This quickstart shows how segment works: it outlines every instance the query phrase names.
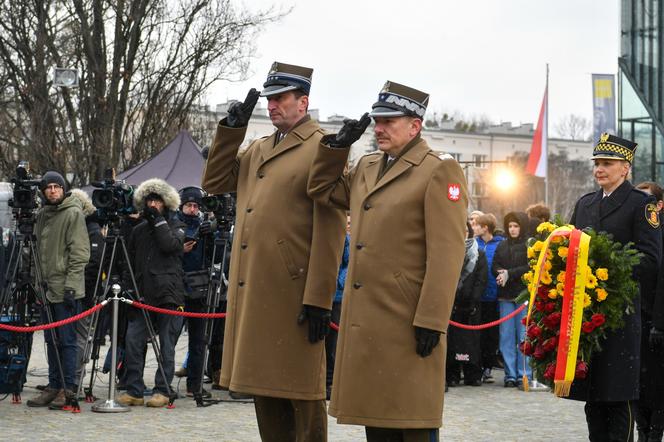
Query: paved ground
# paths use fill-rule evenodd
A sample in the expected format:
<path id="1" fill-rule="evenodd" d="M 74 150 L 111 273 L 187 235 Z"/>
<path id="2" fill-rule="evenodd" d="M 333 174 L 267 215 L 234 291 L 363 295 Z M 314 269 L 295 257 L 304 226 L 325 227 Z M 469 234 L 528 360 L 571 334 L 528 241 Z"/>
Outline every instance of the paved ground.
<path id="1" fill-rule="evenodd" d="M 149 409 L 145 407 L 133 407 L 129 413 L 107 414 L 90 412 L 90 404 L 82 403 L 82 413 L 78 414 L 30 408 L 25 405 L 12 405 L 9 397 L 0 403 L 0 424 L 3 440 L 125 440 L 178 440 L 255 441 L 259 440 L 252 403 L 225 402 L 205 408 L 197 408 L 191 399 L 178 399 L 175 409 Z M 523 392 L 502 387 L 501 371 L 496 371 L 496 384 L 487 384 L 481 387 L 459 387 L 452 389 L 445 397 L 444 424 L 440 437 L 447 441 L 577 441 L 588 440 L 582 403 L 559 399 L 546 392 Z M 33 386 L 47 382 L 42 332 L 36 334 L 28 380 L 23 396 L 23 403 L 37 392 Z M 363 427 L 339 425 L 329 418 L 329 441 L 364 441 Z M 108 376 L 103 376 L 97 384 L 95 395 L 106 399 Z M 186 351 L 186 339 L 182 339 L 178 345 L 177 362 L 181 361 Z M 146 373 L 153 373 L 157 365 L 149 350 Z M 146 377 L 147 384 L 151 386 L 151 375 Z M 178 387 L 184 391 L 185 386 L 183 381 Z"/>

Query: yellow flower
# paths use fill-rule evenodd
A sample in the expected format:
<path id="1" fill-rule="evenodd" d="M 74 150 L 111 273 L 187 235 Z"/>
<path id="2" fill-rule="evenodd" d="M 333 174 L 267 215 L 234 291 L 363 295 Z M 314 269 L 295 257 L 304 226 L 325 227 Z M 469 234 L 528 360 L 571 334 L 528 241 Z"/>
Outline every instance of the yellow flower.
<path id="1" fill-rule="evenodd" d="M 553 258 L 553 252 L 551 250 L 547 250 L 546 259 L 548 260 L 552 260 Z"/>
<path id="2" fill-rule="evenodd" d="M 535 249 L 534 251 L 533 247 L 528 247 L 527 251 L 527 255 L 528 259 L 530 259 L 535 258 L 536 254 L 535 253 Z"/>
<path id="3" fill-rule="evenodd" d="M 544 285 L 548 285 L 552 283 L 552 278 L 549 272 L 548 271 L 544 271 L 541 275 L 541 281 Z"/>
<path id="4" fill-rule="evenodd" d="M 558 295 L 558 293 L 556 289 L 550 289 L 548 293 L 548 297 L 551 299 L 555 299 Z"/>
<path id="5" fill-rule="evenodd" d="M 606 281 L 608 278 L 608 269 L 604 268 L 598 268 L 595 273 L 595 274 L 599 280 L 604 281 Z"/>
<path id="6" fill-rule="evenodd" d="M 607 297 L 608 295 L 608 293 L 605 289 L 601 288 L 596 288 L 595 293 L 596 291 L 597 299 L 600 302 L 604 301 Z"/>
<path id="7" fill-rule="evenodd" d="M 558 250 L 558 255 L 562 258 L 566 258 L 568 254 L 568 248 L 566 247 L 559 247 Z"/>
<path id="8" fill-rule="evenodd" d="M 558 273 L 557 277 L 557 281 L 560 283 L 564 283 L 565 281 L 566 276 L 566 272 L 564 271 L 562 271 Z"/>
<path id="9" fill-rule="evenodd" d="M 562 295 L 564 292 L 564 284 L 562 283 L 558 283 L 556 286 L 557 291 Z"/>
<path id="10" fill-rule="evenodd" d="M 535 252 L 537 252 L 541 251 L 544 245 L 544 242 L 542 241 L 536 241 L 533 245 L 532 247 Z"/>
<path id="11" fill-rule="evenodd" d="M 556 227 L 555 225 L 549 222 L 544 222 L 540 224 L 539 224 L 536 230 L 538 234 L 544 232 L 548 233 L 552 232 Z"/>
<path id="12" fill-rule="evenodd" d="M 556 237 L 551 238 L 550 242 L 554 244 L 560 243 L 564 242 L 564 237 L 560 236 L 556 236 Z"/>
<path id="13" fill-rule="evenodd" d="M 551 261 L 547 260 L 544 264 L 544 268 L 547 272 L 548 271 L 552 269 L 552 265 Z"/>
<path id="14" fill-rule="evenodd" d="M 526 282 L 531 283 L 533 278 L 533 273 L 531 270 L 523 275 L 523 278 Z"/>
<path id="15" fill-rule="evenodd" d="M 596 277 L 591 273 L 587 276 L 586 287 L 590 289 L 594 289 L 596 287 L 598 282 Z"/>
<path id="16" fill-rule="evenodd" d="M 591 297 L 586 293 L 584 293 L 584 302 L 583 307 L 584 309 L 590 306 L 592 303 Z"/>

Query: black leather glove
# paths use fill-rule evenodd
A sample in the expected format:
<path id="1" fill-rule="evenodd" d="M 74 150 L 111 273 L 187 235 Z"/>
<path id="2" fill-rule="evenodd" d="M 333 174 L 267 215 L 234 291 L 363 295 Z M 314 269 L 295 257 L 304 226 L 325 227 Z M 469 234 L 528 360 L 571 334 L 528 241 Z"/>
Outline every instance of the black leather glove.
<path id="1" fill-rule="evenodd" d="M 298 317 L 297 322 L 300 326 L 307 320 L 309 324 L 309 340 L 312 344 L 324 339 L 328 334 L 330 329 L 331 311 L 323 308 L 307 305 L 303 305 L 303 308 Z"/>
<path id="2" fill-rule="evenodd" d="M 652 327 L 650 331 L 649 340 L 650 347 L 654 350 L 660 348 L 664 345 L 664 330 L 659 329 L 654 327 Z"/>
<path id="3" fill-rule="evenodd" d="M 228 127 L 238 128 L 247 126 L 252 113 L 260 95 L 260 92 L 253 88 L 249 90 L 244 102 L 236 102 L 231 105 L 228 110 L 228 115 L 226 120 Z"/>
<path id="4" fill-rule="evenodd" d="M 147 206 L 146 205 L 143 211 L 143 216 L 151 226 L 154 226 L 157 221 L 158 218 L 162 218 L 162 217 L 159 211 L 155 208 Z"/>
<path id="5" fill-rule="evenodd" d="M 430 355 L 435 347 L 439 344 L 440 338 L 440 332 L 435 330 L 427 329 L 428 328 L 415 327 L 415 336 L 417 343 L 416 349 L 416 353 L 422 357 L 426 357 Z"/>
<path id="6" fill-rule="evenodd" d="M 345 119 L 344 124 L 337 134 L 332 134 L 324 136 L 321 141 L 326 145 L 333 148 L 345 148 L 350 146 L 362 136 L 371 121 L 368 112 L 362 115 L 359 121 L 354 119 Z"/>
<path id="7" fill-rule="evenodd" d="M 200 222 L 199 228 L 198 230 L 200 235 L 208 235 L 210 234 L 212 230 L 211 221 L 207 220 Z"/>
<path id="8" fill-rule="evenodd" d="M 63 304 L 69 309 L 74 309 L 76 304 L 75 295 L 75 291 L 72 289 L 65 289 L 64 291 L 64 295 Z"/>

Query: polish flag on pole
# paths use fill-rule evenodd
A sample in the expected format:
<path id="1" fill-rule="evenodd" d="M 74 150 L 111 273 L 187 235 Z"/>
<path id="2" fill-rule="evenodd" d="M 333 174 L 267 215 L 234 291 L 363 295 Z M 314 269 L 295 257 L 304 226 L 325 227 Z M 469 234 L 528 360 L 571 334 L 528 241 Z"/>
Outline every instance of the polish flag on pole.
<path id="1" fill-rule="evenodd" d="M 548 83 L 547 85 L 541 107 L 537 125 L 532 142 L 531 149 L 526 169 L 527 173 L 540 177 L 547 178 L 547 157 L 548 151 L 547 140 L 548 104 Z"/>

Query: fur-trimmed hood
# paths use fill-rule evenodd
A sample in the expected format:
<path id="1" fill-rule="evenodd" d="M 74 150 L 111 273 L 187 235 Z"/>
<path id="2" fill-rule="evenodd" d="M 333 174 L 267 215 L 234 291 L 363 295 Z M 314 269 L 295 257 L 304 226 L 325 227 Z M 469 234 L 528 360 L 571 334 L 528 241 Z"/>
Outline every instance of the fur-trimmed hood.
<path id="1" fill-rule="evenodd" d="M 96 209 L 93 204 L 91 199 L 86 192 L 80 189 L 72 189 L 70 193 L 73 198 L 77 199 L 80 203 L 83 213 L 87 217 L 95 213 Z"/>
<path id="2" fill-rule="evenodd" d="M 165 208 L 172 211 L 176 211 L 180 204 L 180 198 L 176 189 L 163 180 L 158 178 L 153 178 L 145 181 L 140 184 L 134 194 L 133 199 L 134 206 L 139 212 L 143 210 L 145 203 L 145 199 L 149 194 L 154 193 L 160 195 L 164 202 Z"/>

